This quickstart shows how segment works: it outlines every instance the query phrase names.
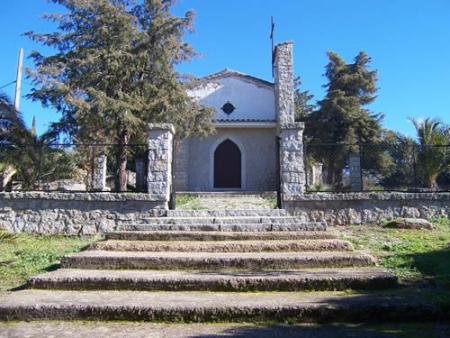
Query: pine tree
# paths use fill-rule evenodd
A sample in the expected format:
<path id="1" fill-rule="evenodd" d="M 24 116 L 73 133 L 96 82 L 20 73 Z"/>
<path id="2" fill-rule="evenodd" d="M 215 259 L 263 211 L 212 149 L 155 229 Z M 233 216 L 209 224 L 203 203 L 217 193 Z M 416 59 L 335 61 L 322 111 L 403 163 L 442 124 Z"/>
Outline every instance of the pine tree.
<path id="1" fill-rule="evenodd" d="M 309 102 L 315 97 L 307 90 L 302 92 L 301 87 L 302 83 L 300 77 L 296 77 L 294 80 L 294 85 L 295 89 L 294 94 L 295 116 L 295 121 L 306 121 L 309 116 L 313 111 L 317 107 Z"/>
<path id="2" fill-rule="evenodd" d="M 116 189 L 123 192 L 126 188 L 126 171 L 129 142 L 142 142 L 147 132 L 147 122 L 170 122 L 175 124 L 178 135 L 182 137 L 194 133 L 208 133 L 211 129 L 212 110 L 197 106 L 186 94 L 187 83 L 183 82 L 181 74 L 176 72 L 175 67 L 178 63 L 191 59 L 195 54 L 191 46 L 183 41 L 183 34 L 192 29 L 193 13 L 189 12 L 181 19 L 169 13 L 174 0 L 50 0 L 65 7 L 65 14 L 46 15 L 46 18 L 59 24 L 56 32 L 45 34 L 31 32 L 27 33 L 30 38 L 57 50 L 56 55 L 44 56 L 36 51 L 31 54 L 37 70 L 29 72 L 35 84 L 30 97 L 56 109 L 61 113 L 60 121 L 52 125 L 51 130 L 54 137 L 62 136 L 76 142 L 91 143 L 117 143 L 116 160 L 117 175 Z"/>
<path id="3" fill-rule="evenodd" d="M 360 52 L 351 64 L 347 64 L 339 55 L 333 52 L 328 52 L 329 62 L 326 68 L 326 77 L 328 78 L 327 91 L 325 98 L 318 102 L 320 108 L 311 114 L 307 122 L 306 132 L 313 144 L 324 144 L 328 146 L 317 146 L 309 148 L 325 165 L 327 183 L 334 185 L 340 184 L 342 180 L 342 171 L 350 154 L 357 154 L 359 150 L 356 144 L 373 144 L 381 141 L 381 125 L 382 114 L 372 114 L 365 106 L 375 100 L 376 88 L 377 72 L 368 68 L 371 61 L 370 57 L 364 52 Z M 374 158 L 374 153 L 368 153 L 372 157 L 369 162 L 381 165 L 382 158 Z"/>

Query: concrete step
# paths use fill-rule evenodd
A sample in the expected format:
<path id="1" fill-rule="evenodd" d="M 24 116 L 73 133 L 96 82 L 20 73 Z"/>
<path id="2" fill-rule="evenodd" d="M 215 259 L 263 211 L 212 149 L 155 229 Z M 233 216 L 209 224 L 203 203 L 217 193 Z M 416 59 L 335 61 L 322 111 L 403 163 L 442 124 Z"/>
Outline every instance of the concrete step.
<path id="1" fill-rule="evenodd" d="M 114 232 L 109 232 L 105 234 L 106 238 L 112 240 L 150 241 L 207 241 L 260 240 L 268 241 L 275 240 L 308 240 L 331 239 L 337 239 L 336 235 L 330 232 L 320 231 L 283 231 L 279 232 L 275 231 L 261 232 L 245 232 L 201 231 L 118 231 Z"/>
<path id="2" fill-rule="evenodd" d="M 102 251 L 93 250 L 73 254 L 63 257 L 60 264 L 64 268 L 99 269 L 145 269 L 168 270 L 180 269 L 189 270 L 221 270 L 225 269 L 256 270 L 280 270 L 290 269 L 365 266 L 374 265 L 374 260 L 372 256 L 356 252 L 317 252 L 283 253 L 276 252 L 264 253 L 213 253 L 191 252 L 187 253 L 181 252 L 136 252 Z"/>
<path id="3" fill-rule="evenodd" d="M 398 279 L 391 273 L 383 269 L 370 267 L 370 268 L 313 269 L 284 271 L 258 272 L 203 272 L 138 270 L 96 270 L 62 269 L 29 278 L 28 287 L 42 289 L 77 290 L 122 290 L 155 291 L 161 290 L 170 291 L 283 291 L 365 289 L 381 289 L 395 287 Z"/>
<path id="4" fill-rule="evenodd" d="M 247 217 L 251 216 L 256 217 L 271 217 L 288 216 L 287 210 L 282 209 L 220 209 L 216 210 L 167 210 L 167 217 Z"/>
<path id="5" fill-rule="evenodd" d="M 210 224 L 200 223 L 174 224 L 123 224 L 118 227 L 118 231 L 210 231 L 251 232 L 274 231 L 326 231 L 326 224 L 323 222 L 295 222 L 289 223 L 285 223 L 237 223 L 233 224 L 209 223 Z"/>
<path id="6" fill-rule="evenodd" d="M 376 294 L 357 294 L 347 295 L 341 292 L 312 293 L 296 292 L 247 293 L 211 292 L 147 292 L 125 291 L 74 291 L 24 290 L 0 296 L 0 320 L 94 320 L 116 320 L 180 322 L 242 321 L 251 322 L 259 321 L 298 322 L 335 322 L 392 321 L 437 321 L 446 318 L 442 309 L 427 301 L 417 299 L 418 295 L 407 298 L 393 294 L 382 295 Z"/>
<path id="7" fill-rule="evenodd" d="M 133 241 L 111 240 L 97 242 L 92 244 L 90 249 L 96 250 L 119 251 L 139 251 L 158 252 L 165 251 L 188 252 L 278 252 L 282 251 L 287 252 L 312 251 L 348 251 L 352 250 L 352 246 L 350 242 L 342 240 L 333 239 L 331 240 L 292 240 L 254 241 L 245 240 L 241 241 L 236 240 L 232 241 L 214 241 L 210 242 L 204 241 L 177 241 L 173 242 L 161 241 Z"/>

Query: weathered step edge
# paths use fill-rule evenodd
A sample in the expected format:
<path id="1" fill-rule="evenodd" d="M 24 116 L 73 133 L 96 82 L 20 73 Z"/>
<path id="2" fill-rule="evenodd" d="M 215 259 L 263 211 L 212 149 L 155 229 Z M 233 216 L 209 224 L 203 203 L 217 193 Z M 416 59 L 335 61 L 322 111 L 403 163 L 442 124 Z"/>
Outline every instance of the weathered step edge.
<path id="1" fill-rule="evenodd" d="M 176 241 L 172 242 L 162 241 L 133 241 L 111 240 L 96 242 L 90 245 L 90 250 L 118 251 L 136 251 L 159 252 L 163 251 L 190 252 L 288 252 L 311 251 L 351 251 L 353 248 L 350 242 L 343 240 L 332 239 L 334 240 L 298 240 L 294 241 L 290 240 L 274 241 L 214 241 L 210 242 L 202 241 Z"/>
<path id="2" fill-rule="evenodd" d="M 263 223 L 247 224 L 194 224 L 196 223 L 188 224 L 125 224 L 119 225 L 117 230 L 122 231 L 199 231 L 212 231 L 235 232 L 252 232 L 275 231 L 326 231 L 326 222 L 300 222 L 302 223 L 282 224 Z"/>
<path id="3" fill-rule="evenodd" d="M 182 240 L 203 241 L 243 240 L 283 240 L 324 239 L 337 239 L 336 235 L 332 233 L 323 231 L 297 231 L 293 232 L 285 231 L 279 232 L 275 231 L 257 232 L 233 232 L 211 231 L 178 231 L 174 230 L 172 231 L 123 231 L 109 232 L 105 234 L 106 239 L 117 240 L 129 240 L 152 241 L 178 241 Z"/>
<path id="4" fill-rule="evenodd" d="M 361 270 L 348 269 L 344 271 L 323 270 L 317 271 L 282 271 L 270 273 L 261 272 L 252 274 L 246 273 L 242 274 L 230 273 L 192 273 L 182 272 L 168 273 L 124 270 L 120 271 L 100 270 L 62 270 L 31 277 L 28 281 L 28 287 L 39 289 L 72 290 L 122 290 L 145 291 L 229 291 L 236 292 L 259 291 L 319 291 L 332 290 L 336 291 L 349 289 L 362 290 L 374 290 L 398 287 L 397 277 L 388 271 L 377 268 L 366 268 Z"/>
<path id="5" fill-rule="evenodd" d="M 178 269 L 185 270 L 211 270 L 215 271 L 224 269 L 275 270 L 282 270 L 312 268 L 353 267 L 371 266 L 375 263 L 373 257 L 366 254 L 337 252 L 329 254 L 319 253 L 290 253 L 283 256 L 278 253 L 268 253 L 264 255 L 260 253 L 239 253 L 239 255 L 231 255 L 227 252 L 216 255 L 209 253 L 202 255 L 193 255 L 197 253 L 187 253 L 183 255 L 169 255 L 174 252 L 161 253 L 94 251 L 86 251 L 80 253 L 68 255 L 61 259 L 61 267 L 66 268 L 93 269 L 137 269 L 170 270 Z"/>
<path id="6" fill-rule="evenodd" d="M 140 225 L 191 225 L 189 224 L 198 225 L 198 224 L 205 225 L 212 225 L 216 224 L 227 225 L 260 224 L 288 224 L 311 223 L 315 223 L 306 221 L 304 217 L 292 216 L 229 216 L 213 217 L 209 216 L 199 217 L 191 217 L 188 216 L 184 217 L 145 217 L 138 219 Z M 125 225 L 130 224 L 130 221 L 123 220 L 121 224 Z"/>
<path id="7" fill-rule="evenodd" d="M 287 210 L 283 209 L 219 209 L 215 210 L 213 209 L 211 210 L 167 210 L 166 217 L 230 217 L 263 216 L 268 216 L 272 217 L 281 216 L 288 216 Z"/>
<path id="8" fill-rule="evenodd" d="M 263 302 L 255 304 L 224 304 L 216 305 L 203 302 L 201 297 L 195 302 L 179 304 L 173 301 L 169 306 L 153 305 L 150 301 L 145 305 L 137 305 L 126 302 L 122 304 L 99 304 L 96 300 L 71 303 L 70 298 L 57 301 L 48 300 L 44 302 L 17 302 L 13 304 L 0 304 L 0 320 L 27 320 L 121 320 L 179 322 L 241 322 L 245 321 L 312 322 L 375 322 L 398 321 L 431 321 L 448 320 L 444 311 L 436 305 L 403 300 L 362 296 L 351 299 L 337 299 L 333 297 L 327 298 L 314 302 L 300 302 L 296 304 L 267 304 Z M 115 297 L 111 292 L 104 292 L 104 298 L 108 297 L 108 301 Z M 133 297 L 139 297 L 139 293 L 135 293 Z M 71 291 L 59 291 L 66 293 Z"/>

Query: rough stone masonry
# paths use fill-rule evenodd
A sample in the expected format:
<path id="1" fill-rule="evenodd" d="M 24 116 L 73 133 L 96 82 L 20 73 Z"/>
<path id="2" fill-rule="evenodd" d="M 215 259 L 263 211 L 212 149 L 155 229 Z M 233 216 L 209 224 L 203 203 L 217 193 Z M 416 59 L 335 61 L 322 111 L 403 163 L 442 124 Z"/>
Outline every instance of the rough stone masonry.
<path id="1" fill-rule="evenodd" d="M 296 196 L 305 193 L 306 179 L 303 152 L 303 136 L 304 124 L 299 122 L 295 122 L 294 95 L 293 62 L 293 42 L 286 42 L 281 44 L 277 45 L 275 53 L 275 79 L 276 105 L 280 142 L 280 147 L 279 151 L 280 159 L 280 177 L 282 204 Z"/>
<path id="2" fill-rule="evenodd" d="M 172 162 L 173 139 L 175 132 L 173 124 L 149 124 L 148 153 L 148 165 L 147 184 L 148 194 L 154 198 L 169 203 L 172 183 Z"/>

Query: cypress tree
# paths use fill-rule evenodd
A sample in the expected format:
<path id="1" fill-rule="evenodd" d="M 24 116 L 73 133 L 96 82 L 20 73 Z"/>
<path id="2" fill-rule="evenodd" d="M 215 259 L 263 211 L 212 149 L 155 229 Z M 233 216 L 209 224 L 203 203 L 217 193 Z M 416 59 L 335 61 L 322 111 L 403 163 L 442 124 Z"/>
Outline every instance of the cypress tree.
<path id="1" fill-rule="evenodd" d="M 309 148 L 324 165 L 327 183 L 338 186 L 342 180 L 342 171 L 350 154 L 358 154 L 359 149 L 356 144 L 375 144 L 381 142 L 381 125 L 382 115 L 373 113 L 364 107 L 375 100 L 377 89 L 376 85 L 377 77 L 377 71 L 369 69 L 371 59 L 366 53 L 360 52 L 355 58 L 353 63 L 348 64 L 337 54 L 333 52 L 328 53 L 329 60 L 325 74 L 328 79 L 327 90 L 325 98 L 318 102 L 319 109 L 311 114 L 307 122 L 308 127 L 305 131 L 313 144 L 326 144 L 326 146 L 318 146 Z M 372 158 L 370 162 L 376 162 L 372 165 L 383 163 L 381 153 L 379 158 Z"/>

